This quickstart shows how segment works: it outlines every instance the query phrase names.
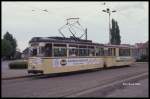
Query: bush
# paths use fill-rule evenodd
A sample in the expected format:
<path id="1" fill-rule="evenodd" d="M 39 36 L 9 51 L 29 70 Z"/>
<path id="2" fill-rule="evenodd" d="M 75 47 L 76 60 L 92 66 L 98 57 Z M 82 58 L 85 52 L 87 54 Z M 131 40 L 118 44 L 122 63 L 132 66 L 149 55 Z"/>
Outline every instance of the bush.
<path id="1" fill-rule="evenodd" d="M 27 69 L 28 64 L 27 61 L 15 61 L 17 62 L 13 62 L 9 64 L 9 68 L 12 69 Z"/>

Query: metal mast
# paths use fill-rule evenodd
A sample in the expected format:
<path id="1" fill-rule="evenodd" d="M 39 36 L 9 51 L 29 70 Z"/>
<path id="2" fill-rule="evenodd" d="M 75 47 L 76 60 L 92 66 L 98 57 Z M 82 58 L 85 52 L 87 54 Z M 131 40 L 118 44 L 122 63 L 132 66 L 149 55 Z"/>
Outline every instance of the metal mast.
<path id="1" fill-rule="evenodd" d="M 106 10 L 101 10 L 104 12 L 108 13 L 109 17 L 109 44 L 111 44 L 111 36 L 112 38 L 111 34 L 110 23 L 110 19 L 111 13 L 117 12 L 115 10 L 111 11 L 110 8 L 106 8 Z"/>

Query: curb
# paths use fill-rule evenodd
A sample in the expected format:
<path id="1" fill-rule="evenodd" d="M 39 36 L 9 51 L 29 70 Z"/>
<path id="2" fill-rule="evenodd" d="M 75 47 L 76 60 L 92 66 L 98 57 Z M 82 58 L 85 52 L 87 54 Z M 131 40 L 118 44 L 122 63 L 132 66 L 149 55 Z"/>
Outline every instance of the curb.
<path id="1" fill-rule="evenodd" d="M 11 77 L 1 78 L 1 80 L 9 80 L 22 78 L 26 78 L 35 76 L 37 75 L 24 75 L 26 76 L 21 76 Z"/>
<path id="2" fill-rule="evenodd" d="M 148 62 L 134 62 L 137 63 L 150 63 Z"/>

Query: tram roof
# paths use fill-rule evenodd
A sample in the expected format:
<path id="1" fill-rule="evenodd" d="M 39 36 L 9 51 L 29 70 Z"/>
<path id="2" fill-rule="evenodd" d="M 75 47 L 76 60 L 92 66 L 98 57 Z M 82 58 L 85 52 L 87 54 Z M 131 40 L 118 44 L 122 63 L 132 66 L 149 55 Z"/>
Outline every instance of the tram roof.
<path id="1" fill-rule="evenodd" d="M 114 45 L 109 44 L 105 44 L 104 47 L 108 47 L 117 48 L 115 47 L 120 48 L 132 48 L 132 46 L 127 44 Z"/>
<path id="2" fill-rule="evenodd" d="M 42 42 L 47 42 L 62 43 L 67 43 L 82 44 L 97 45 L 106 47 L 117 48 L 132 48 L 132 46 L 127 44 L 115 45 L 107 44 L 93 43 L 92 40 L 86 40 L 78 38 L 76 38 L 71 36 L 70 38 L 62 37 L 54 36 L 52 37 L 33 37 L 29 42 L 29 43 Z"/>
<path id="3" fill-rule="evenodd" d="M 92 40 L 86 40 L 78 38 L 73 37 L 71 36 L 70 38 L 62 37 L 55 36 L 53 37 L 33 37 L 29 42 L 29 43 L 40 42 L 48 42 L 61 43 L 70 43 L 83 44 L 95 45 L 99 45 L 103 46 L 103 44 L 97 43 L 93 43 Z"/>

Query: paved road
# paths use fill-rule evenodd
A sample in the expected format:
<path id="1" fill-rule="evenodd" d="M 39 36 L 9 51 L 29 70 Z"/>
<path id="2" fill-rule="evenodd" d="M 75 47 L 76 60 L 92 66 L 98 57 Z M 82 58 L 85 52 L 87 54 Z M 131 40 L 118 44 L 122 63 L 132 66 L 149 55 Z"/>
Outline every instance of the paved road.
<path id="1" fill-rule="evenodd" d="M 10 80 L 2 80 L 2 97 L 68 97 L 80 92 L 105 85 L 112 82 L 118 81 L 122 79 L 148 72 L 148 64 L 146 63 L 139 63 L 141 64 L 136 64 L 130 67 L 128 67 L 113 69 L 102 70 L 93 72 L 80 73 L 76 74 L 61 76 L 54 77 L 40 78 L 29 78 Z M 111 91 L 109 91 L 113 89 L 109 88 L 108 88 L 109 93 L 107 94 L 101 94 L 99 89 L 95 93 L 94 95 L 93 92 L 92 92 L 87 95 L 85 94 L 87 93 L 80 95 L 82 96 L 101 97 L 114 97 L 118 96 L 127 97 L 122 93 L 131 90 L 131 93 L 133 92 L 133 94 L 129 94 L 127 95 L 129 96 L 144 97 L 148 95 L 148 81 L 147 83 L 148 76 L 143 76 L 145 77 L 139 80 L 140 81 L 137 80 L 138 83 L 139 81 L 141 85 L 137 86 L 128 86 L 124 88 L 124 87 L 120 89 L 121 88 L 116 87 L 115 90 Z M 143 93 L 137 92 L 137 93 L 132 91 L 134 90 L 143 88 Z M 122 91 L 120 91 L 118 93 L 118 89 Z"/>
<path id="2" fill-rule="evenodd" d="M 109 97 L 148 97 L 148 79 L 142 79 L 144 80 L 140 80 L 136 82 L 138 84 L 133 84 L 132 86 L 133 81 L 130 85 L 126 85 L 127 87 L 128 88 L 118 89 L 106 96 Z"/>

